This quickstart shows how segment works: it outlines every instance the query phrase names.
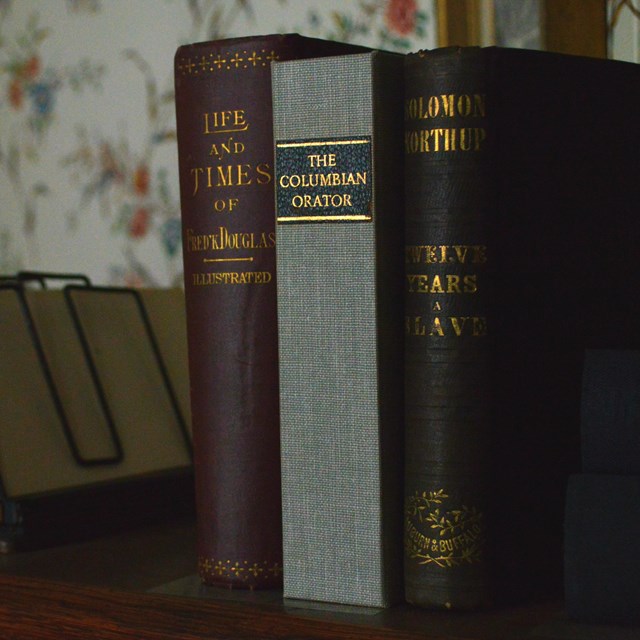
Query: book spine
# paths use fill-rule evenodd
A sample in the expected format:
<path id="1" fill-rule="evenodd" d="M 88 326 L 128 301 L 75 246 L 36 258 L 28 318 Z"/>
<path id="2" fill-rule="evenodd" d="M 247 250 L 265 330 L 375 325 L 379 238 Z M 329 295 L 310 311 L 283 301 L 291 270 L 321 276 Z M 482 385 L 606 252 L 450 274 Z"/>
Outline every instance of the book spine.
<path id="1" fill-rule="evenodd" d="M 287 34 L 233 39 L 179 47 L 175 57 L 175 93 L 183 237 L 183 250 L 196 495 L 199 570 L 204 583 L 243 588 L 270 588 L 282 585 L 282 562 L 277 325 L 276 299 L 272 100 L 270 67 L 273 60 L 340 54 L 358 47 Z"/>
<path id="2" fill-rule="evenodd" d="M 640 622 L 639 597 L 640 554 L 637 543 L 640 532 L 640 511 L 637 507 L 640 500 L 640 476 L 633 474 L 620 475 L 609 473 L 572 473 L 567 484 L 564 530 L 564 584 L 565 610 L 568 618 L 584 624 L 635 627 L 635 635 Z M 615 526 L 608 514 L 625 514 L 624 526 Z"/>
<path id="3" fill-rule="evenodd" d="M 406 473 L 405 496 L 405 590 L 407 601 L 421 606 L 452 609 L 474 608 L 489 603 L 491 596 L 490 546 L 487 508 L 490 444 L 492 423 L 491 334 L 490 324 L 492 251 L 490 244 L 491 190 L 491 129 L 484 58 L 480 50 L 451 49 L 408 55 L 405 66 L 405 146 L 406 192 L 405 261 L 405 349 Z"/>
<path id="4" fill-rule="evenodd" d="M 291 55 L 291 46 L 284 40 L 242 40 L 182 46 L 175 56 L 175 92 L 183 236 L 184 273 L 196 493 L 198 566 L 203 583 L 243 588 L 278 587 L 281 583 L 280 476 L 279 459 L 278 370 L 275 286 L 275 241 L 272 200 L 273 196 L 270 60 Z"/>
<path id="5" fill-rule="evenodd" d="M 402 375 L 402 347 L 397 343 L 402 333 L 402 57 L 378 52 L 368 54 L 274 64 L 274 132 L 276 145 L 277 259 L 280 350 L 284 549 L 284 597 L 365 606 L 387 606 L 402 599 Z"/>
<path id="6" fill-rule="evenodd" d="M 587 349 L 585 353 L 582 382 L 580 414 L 580 425 L 582 470 L 587 473 L 640 475 L 640 351 L 636 349 Z"/>

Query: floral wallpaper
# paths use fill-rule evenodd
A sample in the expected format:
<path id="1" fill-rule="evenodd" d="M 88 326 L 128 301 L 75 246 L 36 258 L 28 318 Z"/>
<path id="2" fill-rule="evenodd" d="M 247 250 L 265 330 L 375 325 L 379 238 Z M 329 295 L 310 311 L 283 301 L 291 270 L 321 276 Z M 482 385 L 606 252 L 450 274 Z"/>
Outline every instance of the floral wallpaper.
<path id="1" fill-rule="evenodd" d="M 173 56 L 178 46 L 188 42 L 269 32 L 289 32 L 354 42 L 401 52 L 435 46 L 436 28 L 433 0 L 125 0 L 0 0 L 0 275 L 22 270 L 85 273 L 96 284 L 135 286 L 169 286 L 182 284 L 182 267 L 173 93 Z"/>

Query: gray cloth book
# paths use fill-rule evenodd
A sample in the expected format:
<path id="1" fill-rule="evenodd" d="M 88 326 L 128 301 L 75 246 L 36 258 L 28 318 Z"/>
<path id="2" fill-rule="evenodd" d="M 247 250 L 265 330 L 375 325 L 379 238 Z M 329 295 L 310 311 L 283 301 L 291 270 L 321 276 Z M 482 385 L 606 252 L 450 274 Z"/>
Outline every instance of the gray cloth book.
<path id="1" fill-rule="evenodd" d="M 278 322 L 279 337 L 283 511 L 284 597 L 374 607 L 388 606 L 402 598 L 402 488 L 403 460 L 402 321 L 403 224 L 402 149 L 402 55 L 377 52 L 272 64 L 274 113 Z"/>

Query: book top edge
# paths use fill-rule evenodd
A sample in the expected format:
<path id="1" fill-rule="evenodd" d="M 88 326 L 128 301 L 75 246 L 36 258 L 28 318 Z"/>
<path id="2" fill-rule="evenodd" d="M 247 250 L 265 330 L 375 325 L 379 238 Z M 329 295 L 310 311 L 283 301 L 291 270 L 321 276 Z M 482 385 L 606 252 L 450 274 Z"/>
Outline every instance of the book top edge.
<path id="1" fill-rule="evenodd" d="M 300 45 L 316 45 L 325 44 L 329 46 L 345 46 L 357 50 L 367 51 L 371 48 L 350 43 L 346 43 L 335 40 L 331 40 L 306 36 L 293 32 L 288 33 L 275 33 L 227 38 L 183 44 L 178 47 L 175 55 L 184 55 L 188 53 L 195 53 L 232 50 L 236 48 L 249 45 L 253 47 L 266 46 L 278 47 L 285 44 Z"/>
<path id="2" fill-rule="evenodd" d="M 551 62 L 565 60 L 587 65 L 617 67 L 640 68 L 639 63 L 603 58 L 591 57 L 573 54 L 531 49 L 496 46 L 450 46 L 431 49 L 423 49 L 405 54 L 409 60 L 426 59 L 437 59 L 446 58 L 450 59 L 489 58 L 493 59 L 516 58 Z"/>

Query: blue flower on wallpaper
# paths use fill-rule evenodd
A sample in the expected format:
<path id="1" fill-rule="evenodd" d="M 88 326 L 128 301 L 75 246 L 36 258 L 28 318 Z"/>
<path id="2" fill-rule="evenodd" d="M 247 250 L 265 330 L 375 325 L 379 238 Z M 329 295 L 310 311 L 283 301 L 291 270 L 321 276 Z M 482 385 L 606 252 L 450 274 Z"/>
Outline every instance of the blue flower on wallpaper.
<path id="1" fill-rule="evenodd" d="M 23 32 L 13 35 L 11 46 L 3 43 L 0 71 L 8 77 L 8 103 L 15 114 L 25 113 L 28 125 L 36 135 L 41 136 L 50 124 L 54 114 L 56 92 L 60 90 L 68 80 L 69 71 L 62 69 L 56 69 L 47 65 L 41 52 L 41 46 L 50 34 L 49 29 L 39 26 L 37 13 L 29 18 Z M 84 72 L 95 83 L 101 75 L 101 70 L 97 67 L 93 69 L 84 63 Z M 71 86 L 75 89 L 80 89 L 81 85 Z"/>
<path id="2" fill-rule="evenodd" d="M 164 222 L 161 228 L 161 235 L 164 248 L 170 256 L 176 255 L 181 245 L 181 222 L 179 218 L 173 218 Z"/>
<path id="3" fill-rule="evenodd" d="M 60 74 L 52 70 L 41 71 L 41 63 L 38 56 L 34 55 L 26 61 L 19 61 L 13 65 L 9 93 L 9 99 L 14 112 L 21 112 L 24 107 L 28 107 L 27 122 L 32 132 L 38 136 L 44 134 L 54 115 L 56 93 L 61 87 L 63 83 Z"/>
<path id="4" fill-rule="evenodd" d="M 56 79 L 44 80 L 30 84 L 26 89 L 31 103 L 31 115 L 29 121 L 33 130 L 41 133 L 49 123 L 53 116 L 55 104 L 56 90 L 60 87 L 60 83 Z"/>
<path id="5" fill-rule="evenodd" d="M 30 106 L 30 116 L 28 122 L 34 133 L 43 134 L 54 115 L 56 92 L 66 87 L 78 92 L 87 86 L 97 89 L 101 89 L 101 81 L 104 74 L 104 65 L 93 64 L 84 58 L 72 66 L 56 68 L 46 62 L 41 51 L 42 44 L 52 35 L 51 28 L 39 26 L 39 13 L 35 12 L 29 16 L 22 31 L 11 32 L 11 36 L 0 37 L 0 75 L 8 76 L 7 91 L 8 103 L 14 113 L 20 113 L 26 105 Z M 4 2 L 0 9 L 8 11 L 12 3 Z"/>
<path id="6" fill-rule="evenodd" d="M 49 116 L 53 110 L 54 102 L 54 94 L 55 84 L 51 83 L 40 82 L 34 83 L 28 87 L 28 95 L 30 96 L 32 106 L 36 114 L 43 116 Z"/>

